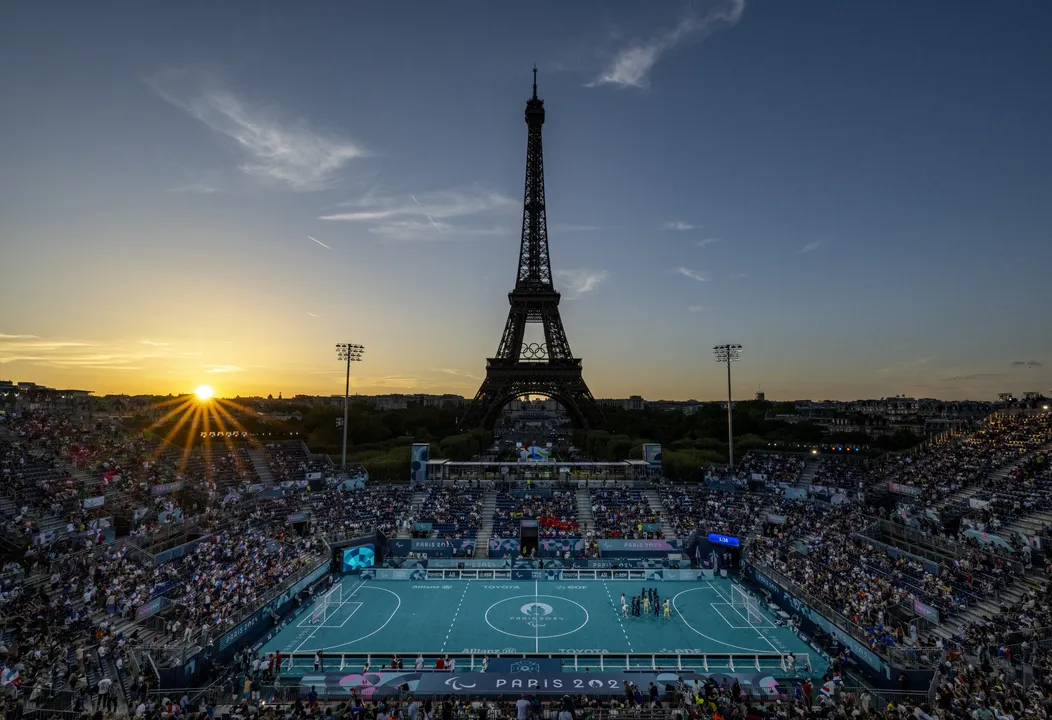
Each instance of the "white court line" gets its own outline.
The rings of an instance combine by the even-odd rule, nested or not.
[[[735,625],[725,616],[719,610],[718,606],[722,605],[726,606],[728,604],[724,602],[713,602],[709,604],[713,607],[712,608],[724,621],[730,628],[738,630],[751,629],[774,629],[776,626],[772,624],[762,625],[750,624],[752,625]],[[765,618],[763,622],[768,622]]]
[[[312,639],[313,635],[317,632],[318,629],[322,629],[323,624],[319,624],[293,651],[293,654],[299,651],[302,646]],[[353,596],[362,585],[366,582],[362,579],[355,587],[349,595],[349,596]],[[326,592],[332,592],[330,590]]]
[[[712,585],[711,581],[706,581],[711,588],[716,592],[718,596],[730,605],[732,610],[734,610],[748,625],[748,618],[744,616],[734,608],[733,604],[716,587]],[[757,632],[757,634],[764,642],[768,644],[775,653],[783,654],[759,629],[754,627],[753,629]]]
[[[604,580],[603,585],[607,593],[608,598],[615,609],[615,615],[628,644],[630,652],[632,651],[632,644],[622,621],[622,616],[621,609],[615,602],[607,584]]]
[[[365,586],[366,589],[383,591],[392,595],[396,598],[396,605],[391,614],[385,622],[373,631],[363,636],[341,644],[328,646],[326,651],[331,652],[343,647],[349,646],[373,636],[382,631],[395,617],[401,606],[401,599],[398,593],[383,587],[375,586]]]
[[[441,648],[439,652],[444,652],[446,645],[448,642],[453,626],[455,623],[468,590],[471,585],[471,581],[467,581],[465,587],[452,619]]]
[[[535,616],[534,620],[535,634],[535,653],[539,653],[539,619]],[[535,609],[538,602],[539,594],[538,579],[535,578],[535,586],[534,607]]]
[[[736,645],[717,639],[698,630],[692,626],[678,607],[677,600],[680,596],[684,594],[701,590],[716,589],[702,586],[697,586],[677,593],[672,599],[672,606],[677,617],[692,631],[696,634],[714,643],[746,652],[753,653],[762,653],[767,651]]]

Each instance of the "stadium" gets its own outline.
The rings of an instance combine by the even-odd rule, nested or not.
[[[77,278],[76,310],[91,314],[90,294],[128,311],[147,306],[152,327],[187,314],[194,338],[213,334],[228,354],[193,371],[220,380],[248,371],[269,372],[260,348],[284,345],[301,355],[276,366],[301,388],[314,381],[324,395],[229,397],[207,384],[180,395],[109,395],[0,381],[0,715],[11,720],[218,719],[245,720],[1037,720],[1052,712],[1052,562],[1052,409],[1040,391],[986,401],[891,398],[855,401],[736,400],[731,382],[743,345],[714,345],[719,401],[595,398],[592,369],[622,353],[626,371],[664,375],[671,353],[648,332],[665,319],[630,300],[600,311],[616,317],[622,337],[585,372],[560,313],[606,279],[606,269],[551,267],[541,136],[547,113],[535,68],[524,112],[499,131],[470,130],[482,153],[504,158],[498,144],[526,126],[525,187],[521,205],[493,191],[446,190],[400,202],[378,195],[384,172],[368,170],[364,196],[320,202],[311,221],[358,223],[379,240],[367,249],[405,275],[377,282],[376,297],[341,295],[316,312],[286,309],[300,300],[289,269],[254,266],[268,242],[233,251],[217,238],[191,264],[168,254],[142,272],[159,295],[181,263],[198,273],[171,304],[133,295],[124,260]],[[170,202],[248,203],[254,183],[299,194],[336,191],[335,174],[346,162],[382,158],[385,152],[272,119],[209,80],[199,93],[181,71],[149,78],[154,97],[250,154],[231,178],[221,172],[162,191]],[[462,284],[431,263],[427,240],[501,235],[502,229],[458,224],[467,216],[512,208],[519,244],[498,246],[516,270],[498,348],[478,375],[444,363],[443,335],[418,308],[451,287],[482,309],[503,298],[484,275]],[[762,287],[725,291],[758,315],[768,349],[789,339],[782,321],[798,289],[813,284],[828,294],[796,319],[834,335],[834,346],[894,344],[868,328],[864,343],[846,333],[867,324],[863,306],[897,307],[881,276],[879,302],[854,302],[866,285],[790,267],[781,254],[785,309],[760,297]],[[0,360],[90,378],[157,362],[164,373],[202,352],[139,333],[113,347],[28,334],[20,323],[0,333]],[[631,44],[583,88],[649,89],[649,70],[667,50],[739,22],[745,1],[727,1],[706,17],[689,13],[671,30]],[[412,395],[351,396],[352,371],[366,349],[341,341],[315,364],[303,315],[342,341],[337,303],[356,304],[350,317],[383,314],[381,338],[391,346],[369,387],[411,389]],[[283,23],[234,20],[238,67],[262,66],[299,86],[307,77],[251,45]],[[413,117],[450,119],[471,103],[443,85],[424,111],[399,97],[381,111],[386,131]],[[422,394],[426,379],[397,374],[395,334],[410,338],[412,359],[473,396]],[[631,156],[638,144],[584,122],[554,145],[570,155],[600,144]],[[802,179],[770,172],[767,162],[828,171],[810,155],[779,154],[764,131],[762,172],[785,192]],[[955,381],[1022,376],[1042,362],[1000,359],[998,373],[954,365]],[[969,180],[990,174],[1020,206],[1038,182],[1017,193],[1000,174],[951,165],[959,147],[930,162]],[[673,256],[640,228],[632,264]],[[760,77],[789,61],[783,56],[740,85],[768,106],[799,104],[759,93]],[[932,355],[873,368],[879,377],[913,377]],[[682,264],[660,272],[700,287],[711,278]],[[47,272],[57,274],[82,258],[48,248]],[[730,173],[718,179],[754,214],[744,181]],[[671,112],[712,124],[697,108],[719,106],[705,97]],[[552,176],[586,185],[576,164],[559,159]],[[52,131],[58,105],[33,118],[53,139],[80,134]],[[604,240],[578,256],[606,260],[620,253]],[[642,208],[650,201],[611,195],[596,205]],[[370,284],[341,266],[340,292]],[[640,122],[645,113],[613,104],[601,112]],[[552,223],[553,235],[602,229],[597,225]],[[701,227],[671,220],[658,226],[667,237]],[[258,324],[271,339],[256,348],[241,332]],[[835,305],[856,305],[861,317],[821,317]],[[66,43],[85,35],[79,14],[71,32],[46,32]],[[793,255],[817,259],[822,241],[810,239]],[[889,155],[869,136],[842,144]],[[22,91],[62,81],[42,49],[49,75]],[[121,253],[148,252],[137,228]],[[251,213],[293,207],[268,195]],[[36,212],[54,202],[11,195]],[[886,184],[917,205],[902,177]],[[937,256],[956,271],[965,249]],[[91,55],[124,46],[92,38]],[[78,153],[116,144],[94,139],[79,142]],[[192,244],[181,236],[163,243],[167,254]],[[675,291],[641,284],[633,298]],[[251,293],[232,290],[237,275],[251,277]],[[40,161],[11,186],[35,183]],[[470,65],[501,74],[504,65],[471,59]],[[302,274],[319,290],[328,280],[317,270]],[[762,41],[796,35],[775,24]],[[708,306],[682,303],[692,317],[706,317]],[[128,190],[119,205],[150,207]],[[412,322],[388,321],[385,310],[408,312]],[[700,237],[688,245],[699,252],[720,240]],[[743,132],[755,121],[726,109]],[[957,142],[958,127],[930,122]],[[309,234],[312,251],[337,251]],[[465,325],[472,312],[442,308]],[[58,307],[9,292],[28,306]],[[129,116],[146,126],[155,108]],[[832,206],[856,205],[830,191]],[[931,87],[949,85],[940,66]],[[570,76],[570,59],[549,63]],[[730,314],[712,324],[738,328]],[[952,290],[972,282],[962,270]],[[675,319],[677,337],[694,333]]]
[[[430,460],[427,443],[409,449],[417,461],[403,484],[374,484],[362,468],[349,475],[296,440],[264,443],[248,434],[204,442],[186,454],[61,413],[14,411],[0,422],[6,546],[30,548],[4,565],[5,697],[32,712],[58,712],[72,703],[124,711],[166,699],[195,708],[318,701],[323,708],[385,701],[515,702],[524,694],[536,702],[627,703],[625,689],[654,687],[664,707],[732,687],[755,703],[787,703],[806,689],[815,704],[876,701],[919,707],[944,700],[947,670],[979,679],[987,672],[1033,688],[1052,635],[1045,576],[1052,413],[1040,409],[995,413],[975,427],[902,455],[855,463],[834,452],[750,451],[734,469],[713,466],[694,484],[671,483],[662,477],[660,447],[646,448],[645,473],[636,462],[598,464],[521,457],[494,472],[485,461],[459,465]],[[212,487],[219,509],[191,517],[182,506],[193,483]],[[39,633],[48,626],[65,628],[61,635]],[[124,512],[142,522],[127,526]]]

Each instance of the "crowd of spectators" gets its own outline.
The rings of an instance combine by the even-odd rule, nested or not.
[[[804,456],[794,453],[768,452],[748,452],[736,469],[737,476],[744,479],[748,479],[755,474],[762,475],[766,482],[773,484],[783,483],[793,486],[797,481],[806,464],[806,460]]]
[[[27,547],[24,556],[0,569],[0,609],[6,630],[0,637],[0,657],[21,675],[23,695],[71,690],[84,708],[107,704],[110,693],[132,699],[142,680],[130,674],[130,647],[202,643],[221,635],[296,574],[327,557],[325,542],[381,530],[390,535],[411,528],[409,486],[309,492],[301,487],[280,498],[222,506],[220,496],[258,481],[246,450],[218,446],[188,457],[76,421],[26,414],[0,421],[0,467],[8,500],[5,520],[27,539],[49,520],[66,529],[62,538]],[[662,487],[661,503],[678,536],[708,531],[751,538],[751,558],[834,611],[875,649],[942,643],[932,637],[910,637],[908,626],[915,600],[934,609],[947,627],[958,627],[941,658],[943,676],[966,679],[940,688],[939,709],[953,717],[978,698],[977,714],[991,707],[1010,717],[1033,700],[1016,689],[985,692],[1005,662],[1026,661],[1041,669],[1046,683],[1051,660],[1040,643],[1052,639],[1052,601],[1046,579],[1037,586],[1020,583],[1020,567],[959,536],[953,561],[929,562],[888,550],[859,535],[880,513],[864,503],[895,485],[905,505],[934,508],[962,490],[983,504],[972,516],[984,529],[997,530],[1050,505],[1052,484],[1046,447],[1052,440],[1050,415],[991,418],[973,433],[871,465],[826,457],[815,474],[814,484],[858,491],[845,506],[775,494],[730,493],[699,487]],[[91,493],[125,495],[156,514],[175,516],[179,500],[150,493],[148,488],[180,478],[195,488],[203,503],[205,540],[180,558],[158,564],[136,544],[135,534],[110,545],[81,501]],[[493,535],[514,534],[522,517],[537,518],[543,536],[562,537],[579,533],[576,489],[556,488],[498,493]],[[605,488],[590,492],[595,527],[587,538],[660,538],[660,516],[641,489]],[[481,489],[455,486],[429,488],[416,521],[430,522],[440,538],[473,537],[482,523]],[[795,484],[808,456],[751,452],[739,467],[739,474],[762,473],[769,482]],[[317,466],[302,443],[267,447],[267,462],[278,481],[302,479]],[[134,621],[137,612],[158,596],[166,599],[163,621],[148,626]],[[960,612],[984,602],[1000,609],[978,619],[960,619]],[[860,699],[839,699],[833,705],[869,711]],[[1005,599],[1005,590],[1024,588],[1018,599]]]
[[[557,485],[541,490],[500,491],[496,498],[493,519],[493,537],[518,537],[521,520],[527,518],[537,519],[540,537],[555,538],[572,537],[581,535],[581,528],[578,521],[578,511],[576,491],[572,485],[561,486]]]
[[[324,463],[320,460],[312,458],[308,449],[302,441],[282,443],[267,443],[263,449],[267,463],[274,477],[277,482],[298,481],[305,480],[308,474],[322,472],[326,469]]]
[[[595,529],[589,532],[589,538],[606,539],[659,539],[664,537],[660,524],[660,516],[650,505],[641,489],[603,489],[591,491],[592,513],[595,524]]]
[[[913,501],[919,506],[931,506],[962,490],[982,481],[997,469],[1023,459],[1029,454],[1052,442],[1052,412],[1033,415],[1008,415],[991,417],[978,430],[964,438],[952,438],[940,444],[925,447],[916,452],[892,456],[875,465],[866,483],[873,486],[892,483],[910,488],[917,493]]]
[[[416,521],[432,525],[431,532],[435,537],[451,539],[468,539],[475,538],[482,523],[482,500],[484,492],[477,487],[457,483],[452,485],[429,486]]]
[[[770,502],[770,495],[755,495],[724,492],[700,486],[668,486],[661,489],[661,498],[670,522],[678,536],[685,538],[693,531],[700,534],[719,533],[739,537],[746,536],[764,507]]]
[[[824,487],[858,492],[865,485],[867,478],[867,467],[865,461],[857,457],[841,455],[823,455],[812,479],[812,484]]]

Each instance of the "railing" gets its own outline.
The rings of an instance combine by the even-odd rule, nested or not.
[[[788,655],[777,653],[698,653],[691,650],[671,653],[632,653],[624,654],[602,653],[480,653],[420,652],[398,653],[320,653],[321,665],[331,671],[360,671],[366,666],[375,671],[379,665],[388,664],[396,654],[412,665],[418,658],[423,658],[422,671],[442,672],[434,667],[439,659],[456,659],[458,672],[483,672],[484,658],[547,659],[560,660],[563,672],[686,671],[705,673],[720,671],[779,671],[811,674],[812,670],[810,653],[795,653],[795,665],[789,666]],[[292,653],[282,660],[283,672],[298,670],[312,671],[316,652]]]
[[[768,566],[754,557],[749,557],[748,562],[779,585],[832,623],[840,630],[854,639],[894,666],[903,667],[925,666],[942,656],[942,651],[936,648],[914,647],[891,647],[880,644],[872,646],[866,633],[850,619],[815,597],[808,591],[786,577],[780,572]]]

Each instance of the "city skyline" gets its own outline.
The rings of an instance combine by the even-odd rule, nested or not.
[[[474,395],[501,335],[518,252],[526,139],[522,115],[535,62],[545,106],[545,169],[552,264],[569,342],[596,397],[721,398],[727,377],[710,353],[713,344],[741,342],[745,349],[734,369],[735,397],[847,399],[901,395],[979,400],[1052,388],[1052,338],[1042,331],[1050,301],[1052,163],[1045,128],[1052,124],[1052,101],[1036,92],[1052,54],[1038,29],[1052,20],[1052,8],[1035,4],[912,8],[908,23],[893,8],[811,1],[793,9],[754,0],[713,0],[646,10],[632,3],[530,9],[468,2],[406,14],[379,7],[328,7],[316,12],[189,3],[176,8],[127,8],[119,14],[73,4],[60,13],[27,4],[14,8],[0,48],[10,112],[0,119],[5,162],[0,171],[6,300],[0,313],[0,378],[107,393],[182,393],[209,384],[219,396],[342,394],[344,370],[331,349],[336,342],[362,343],[367,352],[352,374],[351,394],[416,393]]]

